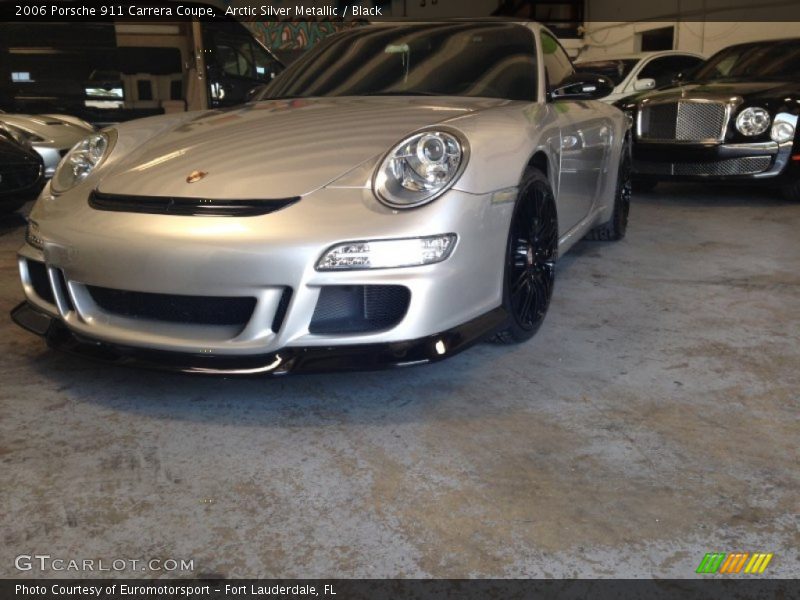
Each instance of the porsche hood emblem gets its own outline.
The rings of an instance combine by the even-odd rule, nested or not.
[[[196,170],[190,173],[186,178],[186,183],[193,183],[198,181],[204,178],[207,174],[207,172]]]

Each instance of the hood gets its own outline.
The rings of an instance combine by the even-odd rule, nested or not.
[[[35,115],[1,114],[0,120],[9,124],[30,132],[43,139],[44,141],[33,141],[34,146],[38,144],[52,146],[59,149],[69,149],[91,132],[83,127],[71,122],[66,121],[52,115]]]
[[[638,100],[644,99],[663,100],[698,97],[723,100],[736,96],[740,96],[747,100],[765,96],[771,97],[776,95],[781,96],[787,92],[796,93],[799,84],[783,81],[767,80],[757,81],[720,80],[718,81],[688,83],[678,86],[646,93],[636,98]]]
[[[360,164],[386,152],[411,131],[509,102],[504,100],[427,97],[345,97],[263,101],[228,110],[203,113],[199,117],[181,123],[143,143],[124,156],[112,158],[97,187],[102,193],[230,199],[274,199],[305,195],[331,182]],[[136,123],[119,128],[119,146],[125,136],[137,135]],[[203,179],[187,184],[187,176],[195,171],[206,173]]]

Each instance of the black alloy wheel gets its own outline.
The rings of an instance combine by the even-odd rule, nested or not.
[[[586,235],[586,239],[597,241],[618,241],[625,237],[628,224],[631,201],[633,190],[631,147],[629,139],[626,139],[621,150],[620,159],[613,211],[611,218],[608,222],[593,229]]]
[[[502,330],[494,335],[492,341],[503,343],[518,343],[530,339],[536,332],[544,319],[552,296],[555,276],[555,266],[558,250],[558,223],[554,197],[546,177],[538,169],[529,168],[523,178],[511,223],[506,251],[503,304],[509,314],[508,322]]]

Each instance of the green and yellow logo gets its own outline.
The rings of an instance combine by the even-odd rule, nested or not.
[[[712,574],[716,573],[725,574],[737,574],[741,573],[750,574],[760,574],[764,572],[773,557],[773,553],[754,553],[741,552],[737,553],[706,553],[696,571],[696,573],[705,574]]]

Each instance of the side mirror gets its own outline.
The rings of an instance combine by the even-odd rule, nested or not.
[[[549,95],[552,100],[566,99],[573,100],[577,100],[581,99],[585,100],[600,99],[612,93],[615,86],[613,82],[607,77],[601,75],[586,73],[576,73],[566,78],[559,86],[551,90]]]
[[[639,91],[643,91],[652,89],[656,87],[656,83],[655,79],[649,78],[639,78],[634,83],[634,90]]]

